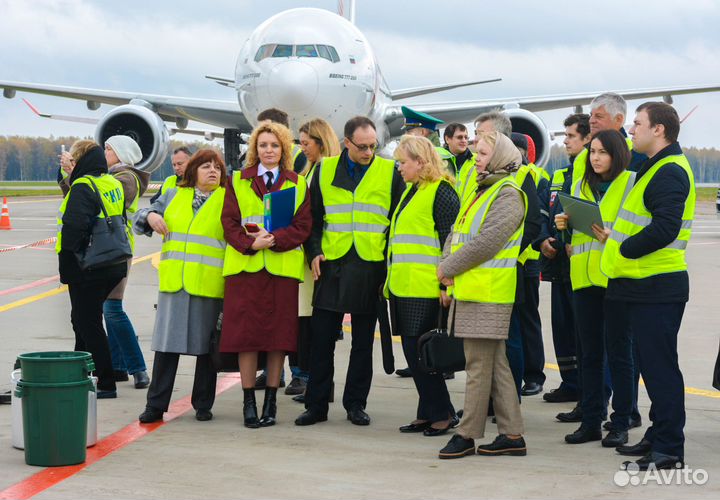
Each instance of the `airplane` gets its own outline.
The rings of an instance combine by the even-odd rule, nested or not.
[[[537,112],[569,107],[578,112],[600,92],[427,103],[413,103],[412,98],[458,88],[495,82],[498,78],[391,90],[384,78],[370,43],[354,23],[354,2],[350,2],[347,18],[322,8],[297,8],[284,11],[269,18],[255,29],[240,49],[233,78],[211,76],[207,78],[236,92],[237,100],[216,100],[0,80],[4,97],[13,98],[18,91],[84,100],[89,110],[97,110],[102,103],[116,106],[99,119],[78,118],[34,112],[43,117],[96,123],[95,138],[101,144],[112,135],[123,134],[133,137],[143,150],[143,158],[137,167],[150,171],[159,167],[168,153],[171,133],[199,134],[208,139],[224,136],[226,156],[233,167],[241,144],[256,123],[255,118],[260,111],[273,107],[286,111],[290,117],[292,129],[296,131],[303,122],[318,117],[327,120],[341,138],[344,124],[351,116],[366,115],[376,123],[380,143],[384,144],[402,133],[401,104],[449,122],[469,123],[480,113],[498,109],[510,118],[514,131],[530,135],[536,144],[537,164],[544,165],[549,157],[552,134]],[[720,85],[620,90],[616,92],[629,100],[658,97],[671,104],[673,95],[720,91]],[[190,120],[224,128],[224,133],[187,129]],[[165,122],[174,122],[175,127],[168,127]]]

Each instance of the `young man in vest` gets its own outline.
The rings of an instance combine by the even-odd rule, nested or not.
[[[445,143],[445,147],[441,149],[446,153],[448,169],[455,179],[457,187],[461,183],[461,179],[467,176],[468,172],[474,169],[476,155],[469,149],[469,132],[465,125],[458,123],[450,123],[445,128],[443,134],[443,139]]]
[[[677,141],[680,125],[677,113],[671,106],[661,102],[648,102],[637,108],[632,128],[633,149],[650,157],[638,170],[634,186],[622,206],[614,224],[601,259],[601,271],[609,277],[606,299],[610,307],[608,328],[630,328],[636,345],[640,368],[651,403],[650,414],[651,424],[639,444],[631,446],[623,445],[615,449],[621,454],[643,456],[635,462],[642,471],[652,467],[659,469],[682,467],[684,459],[684,429],[685,422],[684,383],[678,362],[677,337],[689,293],[689,282],[685,252],[690,236],[695,207],[695,186],[691,168]]]
[[[189,160],[192,155],[191,151],[186,146],[181,146],[174,150],[171,157],[171,161],[174,174],[168,177],[164,180],[160,190],[156,194],[151,197],[150,202],[152,204],[163,194],[169,189],[175,188],[182,179]]]
[[[391,216],[405,188],[405,184],[391,161],[374,155],[378,145],[375,125],[369,118],[358,116],[348,121],[344,126],[345,149],[341,155],[327,158],[316,169],[311,189],[311,202],[313,217],[313,230],[305,247],[315,280],[312,321],[312,342],[309,379],[305,396],[306,410],[295,421],[295,425],[310,425],[327,420],[328,407],[334,371],[334,355],[335,339],[345,313],[351,313],[352,329],[352,343],[343,400],[348,419],[355,425],[369,425],[370,419],[365,410],[372,378],[372,350],[377,314],[378,295],[385,280],[387,235]]]

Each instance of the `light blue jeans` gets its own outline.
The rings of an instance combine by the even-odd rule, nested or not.
[[[125,371],[131,374],[146,370],[146,364],[135,333],[132,323],[123,309],[122,300],[114,299],[107,299],[103,305],[103,312],[106,324],[109,345],[111,353],[113,369],[117,371]]]

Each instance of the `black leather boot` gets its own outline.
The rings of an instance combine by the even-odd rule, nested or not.
[[[264,405],[263,403],[262,415],[258,424],[262,427],[266,427],[275,425],[276,419],[277,406],[276,404],[277,388],[267,386],[265,390]]]
[[[256,428],[260,427],[260,422],[258,418],[255,395],[255,391],[254,387],[249,389],[243,389],[244,397],[243,407],[244,423],[245,427],[252,428]]]

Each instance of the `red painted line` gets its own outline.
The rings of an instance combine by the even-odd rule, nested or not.
[[[40,286],[50,283],[57,282],[59,279],[59,275],[49,277],[45,278],[29,283],[12,288],[0,291],[0,296],[7,295],[23,291]]]
[[[192,407],[190,395],[170,405],[169,411],[165,413],[163,421],[150,424],[141,424],[136,421],[111,435],[101,440],[93,447],[87,449],[86,461],[81,464],[70,466],[46,468],[39,472],[5,489],[0,492],[0,499],[8,499],[23,500],[28,499],[42,492],[71,477],[84,469],[114,452],[153,432],[178,417],[189,411]],[[226,374],[218,379],[216,394],[220,394],[241,382],[239,374]]]

